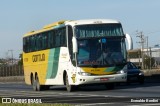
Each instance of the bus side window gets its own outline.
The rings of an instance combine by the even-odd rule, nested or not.
[[[38,35],[38,50],[41,50],[42,46],[41,37],[41,35]]]
[[[26,51],[28,54],[29,50],[29,37],[26,37]]]
[[[35,51],[35,36],[33,34],[30,39],[31,45],[31,52]]]
[[[28,47],[28,52],[31,52],[31,36],[29,36],[28,39],[29,44]]]
[[[66,28],[62,28],[60,32],[61,32],[60,39],[61,45],[62,47],[66,47],[67,46],[66,41]]]
[[[48,49],[47,48],[47,41],[46,43],[47,39],[46,33],[42,33],[42,50]]]
[[[52,38],[51,32],[52,31],[48,32],[48,43],[47,41],[49,50],[52,46],[51,47],[52,43],[51,45],[52,42],[51,39],[52,41],[51,36]]]
[[[55,31],[53,29],[50,33],[50,40],[49,38],[50,41],[49,42],[50,48],[54,48],[55,46]]]
[[[38,38],[39,40],[38,35],[36,35],[35,38],[35,51],[38,51],[39,49],[38,45],[39,46]]]
[[[27,42],[26,38],[27,37],[23,38],[23,51],[26,52],[27,52]]]
[[[60,47],[60,39],[59,30],[55,30],[55,47]]]

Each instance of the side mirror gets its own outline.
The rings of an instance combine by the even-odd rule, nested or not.
[[[125,34],[128,44],[128,50],[132,50],[133,48],[133,42],[132,38],[129,34]]]
[[[72,43],[73,47],[72,45],[73,49],[73,53],[77,53],[78,51],[77,39],[73,36],[72,39]]]

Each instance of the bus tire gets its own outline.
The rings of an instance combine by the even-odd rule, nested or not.
[[[42,86],[40,85],[38,76],[36,76],[36,84],[37,90],[35,91],[41,91],[42,90]]]
[[[36,89],[35,91],[40,91],[44,88],[42,87],[44,86],[40,85],[38,75],[37,75],[35,79]]]
[[[34,91],[37,91],[36,82],[35,78],[33,76],[32,81],[32,86]]]
[[[66,88],[68,92],[70,92],[74,91],[74,86],[69,84],[68,75],[66,73],[65,82]]]

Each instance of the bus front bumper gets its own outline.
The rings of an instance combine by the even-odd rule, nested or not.
[[[108,75],[94,76],[83,76],[79,75],[77,76],[75,85],[89,84],[98,83],[106,83],[121,82],[126,82],[127,78],[127,74],[116,74],[112,75]]]

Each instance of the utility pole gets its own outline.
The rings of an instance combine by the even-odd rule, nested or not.
[[[144,52],[143,54],[144,48],[144,36],[142,31],[140,32],[137,31],[137,36],[135,36],[140,38],[140,42],[138,42],[136,43],[140,43],[141,47],[141,52],[142,64],[142,70],[144,67]]]
[[[148,44],[148,36],[146,37],[147,41],[147,56],[149,56],[149,54],[148,49],[149,51]]]
[[[147,59],[149,59],[148,56],[149,58],[149,53],[148,49],[149,51],[148,42],[148,36],[146,36],[147,48]],[[147,69],[149,69],[149,66],[147,66]]]
[[[152,54],[151,47],[149,48],[150,54],[150,71],[152,68]]]
[[[12,52],[11,53],[12,58],[11,56],[12,64],[13,66],[13,50],[8,50],[8,52]]]

